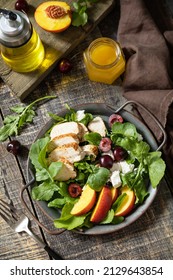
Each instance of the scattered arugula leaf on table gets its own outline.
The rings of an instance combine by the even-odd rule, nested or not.
[[[12,110],[15,114],[10,115],[6,116],[3,122],[4,124],[0,129],[0,141],[4,141],[10,136],[14,135],[18,135],[21,128],[28,123],[30,123],[32,122],[35,115],[35,111],[33,109],[34,105],[37,103],[46,99],[56,98],[56,96],[44,96],[34,101],[28,105],[26,106],[21,105],[17,105],[13,107],[11,107],[11,112]]]
[[[94,3],[98,2],[98,0],[79,0],[72,3],[74,8],[74,10],[72,16],[72,25],[77,27],[82,25],[83,27],[88,21],[88,10],[89,6],[90,6]]]

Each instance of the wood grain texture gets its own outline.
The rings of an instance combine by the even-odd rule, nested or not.
[[[1,56],[0,59],[0,74],[5,83],[9,85],[14,96],[18,97],[22,100],[37,87],[40,82],[48,75],[55,66],[57,62],[61,57],[66,56],[86,37],[105,16],[108,12],[112,9],[114,2],[113,0],[100,1],[94,5],[94,9],[89,9],[89,22],[84,28],[71,26],[67,30],[61,33],[54,33],[48,32],[39,27],[34,18],[34,12],[37,6],[44,1],[38,0],[34,1],[28,0],[29,5],[29,9],[28,16],[41,39],[44,45],[45,49],[45,58],[41,66],[35,71],[28,73],[18,73],[10,70],[5,64]],[[9,9],[14,9],[14,1],[4,1],[0,0],[0,6],[5,7]],[[67,2],[72,6],[72,0],[68,0]]]
[[[8,194],[16,206],[21,207],[19,196],[19,191],[22,184],[27,182],[27,163],[28,151],[38,132],[41,128],[50,118],[47,112],[57,113],[64,107],[66,103],[72,107],[75,105],[90,102],[100,102],[112,104],[116,109],[125,102],[122,95],[121,80],[117,80],[113,85],[108,85],[89,81],[83,64],[82,53],[92,40],[102,35],[116,38],[116,24],[118,17],[117,12],[118,6],[99,24],[99,28],[95,28],[79,46],[75,50],[71,52],[70,57],[73,63],[73,69],[69,74],[65,75],[60,73],[54,68],[49,74],[25,100],[25,105],[40,97],[51,94],[55,95],[56,99],[40,104],[37,108],[37,113],[33,123],[25,127],[15,139],[19,140],[23,146],[22,153],[16,158],[6,152],[6,145],[8,141],[0,144],[0,196],[4,198]],[[85,260],[85,259],[126,260],[137,259],[141,260],[148,259],[173,259],[173,198],[170,190],[164,180],[160,185],[158,194],[149,209],[134,223],[124,229],[114,233],[102,236],[83,236],[70,231],[66,231],[62,234],[58,236],[54,236],[48,235],[44,230],[43,235],[51,247],[66,259]],[[20,236],[12,231],[0,217],[0,259],[34,259],[50,259],[43,250],[24,233]],[[0,125],[2,125],[2,119],[10,113],[10,107],[18,104],[22,104],[17,98],[11,95],[11,91],[7,84],[0,80],[0,98],[1,112]],[[35,210],[40,221],[46,225],[51,227],[52,223],[43,214],[34,203],[31,208]],[[32,222],[32,228],[38,235],[42,234],[36,224]],[[27,194],[26,197],[29,203],[29,197]]]
[[[49,257],[45,251],[39,247],[40,246],[25,233],[17,234],[13,231],[5,221],[0,218],[0,232],[1,236],[0,247],[0,259],[32,259],[33,257],[37,259],[38,257],[41,259],[49,259]],[[15,207],[19,209],[22,209],[20,201],[19,192],[20,188],[23,184],[23,178],[17,161],[13,155],[7,152],[6,147],[6,143],[0,145],[0,160],[1,164],[0,169],[0,198],[9,203],[11,199]],[[35,224],[34,226],[32,221],[31,226],[33,232],[41,237],[40,231]],[[29,205],[29,201],[27,198],[27,202]],[[8,251],[6,250],[8,246]],[[2,240],[2,236],[4,237]]]

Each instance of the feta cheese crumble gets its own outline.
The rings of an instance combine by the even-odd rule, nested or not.
[[[110,177],[110,180],[114,188],[116,188],[120,187],[122,183],[121,180],[120,175],[120,171],[116,170],[114,171],[113,171]]]
[[[134,164],[129,164],[125,161],[120,161],[119,164],[120,164],[122,173],[125,174],[133,171],[134,169]]]
[[[79,110],[76,112],[76,116],[78,121],[82,120],[85,116],[85,110]]]

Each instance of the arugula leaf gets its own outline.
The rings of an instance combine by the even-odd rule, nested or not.
[[[49,201],[52,197],[54,193],[54,192],[59,190],[59,187],[54,183],[49,180],[48,180],[46,181],[45,181],[41,184],[32,188],[31,194],[33,199],[36,200]]]
[[[66,202],[66,198],[64,197],[62,198],[57,198],[53,200],[48,203],[48,207],[62,208],[62,205],[63,207]]]
[[[68,184],[65,182],[58,182],[59,188],[59,192],[61,195],[61,196],[65,197],[69,197],[70,196],[68,190]]]
[[[147,155],[146,160],[148,167],[149,176],[151,183],[152,187],[155,188],[157,186],[164,175],[166,167],[165,163],[161,157],[161,152],[157,151],[153,152],[150,152],[148,156]]]
[[[18,131],[17,129],[17,125],[19,118],[17,117],[15,121],[11,124],[12,123],[6,124],[2,127],[0,129],[0,141],[5,141],[9,136],[13,135],[17,135]]]
[[[108,212],[106,217],[99,223],[102,224],[118,224],[124,221],[124,217],[123,216],[117,217],[115,215],[115,211],[111,208]]]
[[[147,184],[143,178],[141,178],[143,177],[139,178],[134,187],[134,189],[136,197],[135,204],[141,204],[143,203],[145,198],[149,195],[149,192],[147,190]]]
[[[55,219],[54,222],[55,227],[58,228],[64,228],[70,230],[71,230],[78,227],[82,226],[86,217],[88,214],[83,215],[79,216],[74,216],[70,214],[71,211],[73,207],[73,204],[71,203],[66,203],[63,208],[61,213],[61,217],[59,219]]]
[[[64,118],[50,112],[48,112],[49,116],[53,119],[58,123],[64,122],[66,120]]]
[[[84,135],[84,140],[89,142],[91,144],[99,146],[100,142],[102,138],[100,134],[96,132],[91,132]]]
[[[66,203],[70,203],[74,204],[76,202],[76,198],[72,198],[71,196],[64,196],[66,197],[62,197],[56,198],[48,203],[48,207],[62,208]]]
[[[112,134],[115,135],[126,137],[131,137],[137,139],[138,139],[138,133],[136,129],[135,125],[131,124],[133,123],[125,122],[126,123],[115,122],[112,126]]]
[[[53,162],[49,165],[48,170],[49,174],[52,179],[58,174],[61,169],[63,165],[63,163],[61,162]]]
[[[91,5],[97,2],[99,0],[79,0],[77,1],[72,3],[73,5],[74,10],[72,16],[72,25],[77,27],[82,25],[83,27],[88,21],[88,8],[92,6]]]
[[[13,107],[11,107],[11,111],[16,112],[14,113],[20,114],[25,110],[25,106],[21,105],[17,105]]]
[[[114,213],[116,213],[118,209],[124,201],[126,199],[127,195],[128,194],[124,193],[120,195],[119,195],[115,202],[113,203],[112,208],[114,211]]]
[[[36,172],[36,181],[43,181],[49,179],[53,182],[54,182],[54,178],[58,173],[61,169],[63,165],[63,163],[61,162],[52,162],[48,168],[43,168],[40,170],[37,169]]]
[[[139,204],[138,203],[142,204],[144,200],[148,195],[147,186],[147,182],[144,178],[143,172],[144,173],[146,172],[145,169],[142,168],[142,165],[140,165],[138,169],[132,172],[127,173],[122,175],[121,178],[122,182],[122,186],[128,185],[129,188],[135,191],[136,199],[135,204]]]
[[[88,174],[93,172],[95,169],[95,165],[93,165],[85,161],[80,161],[82,162],[75,162],[74,165],[76,168],[84,173]]]
[[[61,162],[52,162],[49,166],[48,164],[46,156],[47,149],[47,145],[49,141],[50,138],[47,136],[48,137],[38,139],[36,142],[31,145],[31,148],[29,153],[29,157],[36,170],[36,181],[43,181],[49,179],[53,182],[55,177],[61,169],[63,165],[63,163]]]
[[[119,216],[119,217],[114,216],[114,217],[111,223],[115,225],[116,224],[122,223],[123,222],[125,218],[123,216]]]
[[[70,111],[67,113],[66,112],[65,119],[67,121],[77,121],[77,117],[76,112],[75,110],[71,108],[66,104],[66,108]]]
[[[85,117],[81,120],[80,119],[80,123],[82,123],[86,126],[87,126],[89,122],[93,119],[93,115],[89,113],[85,113]]]
[[[43,166],[45,166],[45,160],[43,159],[41,159],[41,154],[44,158],[45,154],[45,147],[46,147],[48,143],[50,138],[48,137],[44,137],[46,138],[41,138],[37,140],[37,141],[32,144],[29,153],[29,157],[36,170],[41,170]],[[44,151],[44,155],[43,152],[40,151]],[[43,163],[44,161],[44,164]]]
[[[35,115],[35,111],[33,109],[34,105],[37,103],[46,99],[56,98],[56,96],[45,96],[34,101],[27,106],[25,108],[22,104],[21,106],[19,105],[16,106],[11,108],[12,111],[16,113],[16,115],[10,115],[4,118],[4,124],[0,129],[0,141],[4,141],[10,136],[14,135],[18,135],[20,130],[26,123],[30,123],[32,122]]]
[[[87,183],[91,188],[97,191],[100,191],[102,188],[106,183],[110,175],[110,171],[106,168],[102,167],[96,167],[92,174],[90,174],[88,178]]]
[[[45,168],[41,168],[43,169],[36,169],[36,175],[35,173],[36,180],[37,182],[41,181],[45,181],[45,180],[49,179],[49,174]]]
[[[114,210],[112,209],[110,209],[107,214],[107,216],[99,223],[102,224],[110,224],[112,221],[114,217]]]
[[[3,124],[8,124],[15,121],[16,120],[16,116],[14,115],[10,115],[6,116],[3,122],[5,123]]]
[[[80,10],[74,11],[72,15],[72,25],[78,27],[82,25],[83,26],[87,23],[88,19],[88,16],[86,12],[82,11],[82,9]]]

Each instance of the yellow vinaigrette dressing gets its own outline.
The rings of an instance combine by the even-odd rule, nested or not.
[[[17,72],[28,72],[36,70],[42,63],[44,59],[45,54],[44,47],[38,35],[34,29],[29,19],[26,14],[16,10],[11,11],[4,9],[0,9],[0,34],[1,54],[4,61],[11,69]]]
[[[93,41],[88,48],[84,53],[84,61],[88,75],[89,79],[93,81],[106,83],[108,84],[112,84],[125,70],[125,60],[122,52],[119,45],[113,40],[108,38],[100,38]]]
[[[25,44],[17,48],[13,48],[3,47],[3,45],[1,49],[2,53],[1,52],[2,57],[6,63],[13,71],[20,72],[28,72],[36,70],[40,65],[43,61],[45,54],[44,48],[42,43],[38,35],[35,31],[34,28],[32,34],[32,35],[28,42]]]
[[[99,65],[107,65],[111,64],[115,61],[117,57],[116,52],[114,47],[107,45],[103,45],[105,44],[97,46],[97,48],[94,48],[92,52],[91,53],[91,58],[93,62]]]

